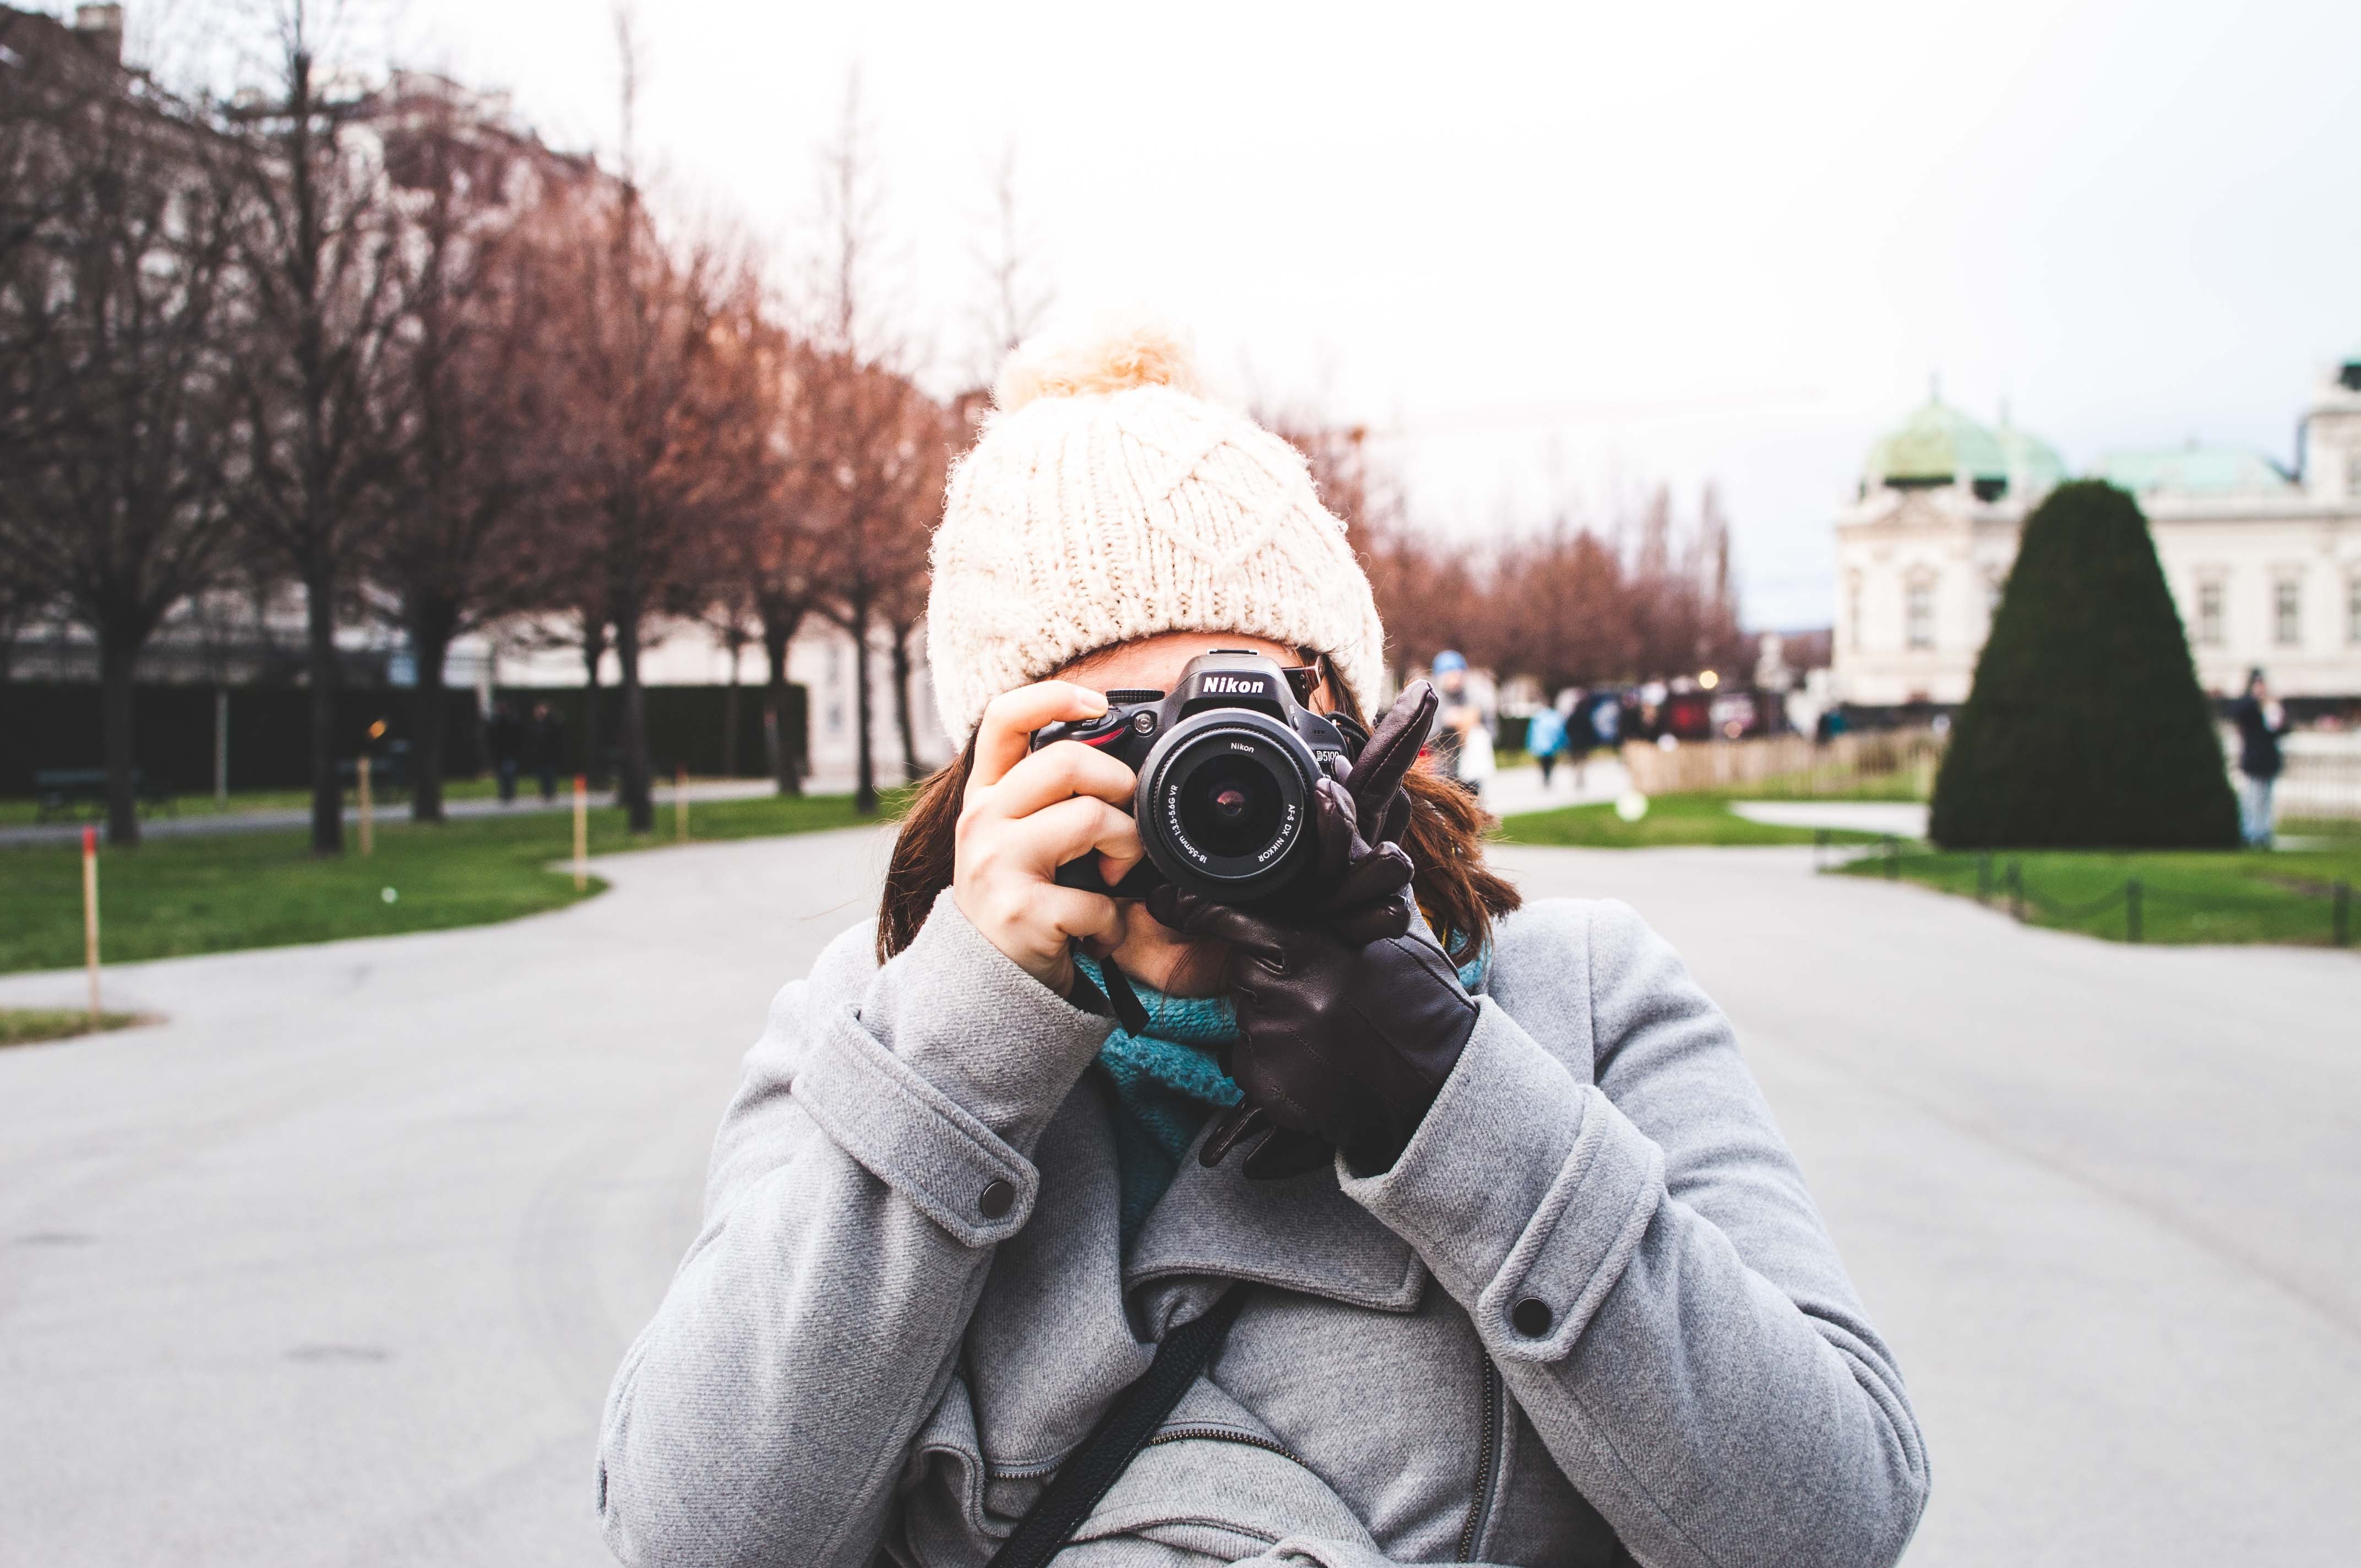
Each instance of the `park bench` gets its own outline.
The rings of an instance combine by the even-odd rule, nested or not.
[[[107,775],[104,769],[37,769],[35,775],[38,821],[47,822],[61,817],[76,820],[86,813],[94,818],[104,816],[107,800]],[[152,782],[142,769],[132,770],[133,791],[138,803],[151,810],[159,807],[176,816],[176,803],[170,790],[159,780]]]

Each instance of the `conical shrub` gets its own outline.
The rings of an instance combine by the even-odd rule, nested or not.
[[[1965,707],[1958,714],[1932,800],[1929,835],[1941,847],[2213,848],[2238,844],[2237,813],[2219,741],[2145,518],[2131,497],[2103,481],[2080,481],[2059,486],[2029,517]]]

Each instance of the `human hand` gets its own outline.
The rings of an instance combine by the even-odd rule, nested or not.
[[[1344,1150],[1358,1169],[1389,1168],[1417,1129],[1471,1036],[1478,1013],[1448,958],[1422,927],[1367,942],[1354,941],[1327,928],[1295,927],[1166,886],[1151,891],[1148,905],[1159,922],[1191,937],[1215,937],[1231,944],[1231,977],[1240,1033],[1226,1063],[1249,1112],[1258,1112],[1281,1133],[1248,1157],[1248,1175],[1282,1175],[1307,1168],[1323,1143]],[[1204,1153],[1213,1161],[1250,1129],[1250,1117],[1237,1115],[1209,1137]]]
[[[1327,923],[1350,940],[1365,942],[1400,934],[1411,924],[1412,863],[1399,843],[1408,826],[1411,805],[1401,781],[1417,760],[1437,702],[1431,685],[1420,680],[1405,690],[1384,716],[1351,763],[1331,762],[1332,775],[1318,781],[1311,805],[1317,859],[1296,883],[1271,906],[1275,913],[1302,923]]]
[[[1122,919],[1113,897],[1055,884],[1058,866],[1095,850],[1106,882],[1111,887],[1144,856],[1134,820],[1126,809],[1137,784],[1132,769],[1102,751],[1071,740],[1028,752],[1030,734],[1052,722],[1097,717],[1108,707],[1104,695],[1068,682],[1047,681],[1004,693],[988,705],[978,728],[974,758],[955,830],[953,899],[963,915],[997,949],[1060,996],[1071,993],[1075,973],[1071,943],[1078,939],[1121,940]]]

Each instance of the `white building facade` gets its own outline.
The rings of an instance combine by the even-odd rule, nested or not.
[[[2304,415],[2299,469],[2293,476],[2257,453],[2201,445],[2111,455],[2091,471],[2132,493],[2148,520],[2162,568],[2180,609],[2202,685],[2213,693],[2235,693],[2251,667],[2262,667],[2283,696],[2361,699],[2361,348],[2329,368]],[[1838,700],[1866,707],[1963,703],[2026,516],[2068,471],[2048,444],[2006,423],[1990,429],[1935,399],[1872,448],[1854,499],[1837,514],[1838,567],[1832,691]]]

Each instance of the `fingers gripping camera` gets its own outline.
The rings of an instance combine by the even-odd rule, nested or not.
[[[1110,690],[1108,712],[1095,718],[1054,724],[1034,733],[1032,750],[1069,740],[1100,748],[1131,766],[1138,779],[1132,806],[1148,859],[1115,887],[1105,885],[1093,854],[1065,864],[1054,879],[1061,885],[1135,898],[1163,882],[1226,904],[1250,904],[1282,891],[1317,856],[1311,814],[1318,779],[1351,762],[1364,738],[1352,724],[1312,712],[1297,703],[1279,665],[1268,657],[1240,651],[1214,651],[1191,661],[1174,691]]]

